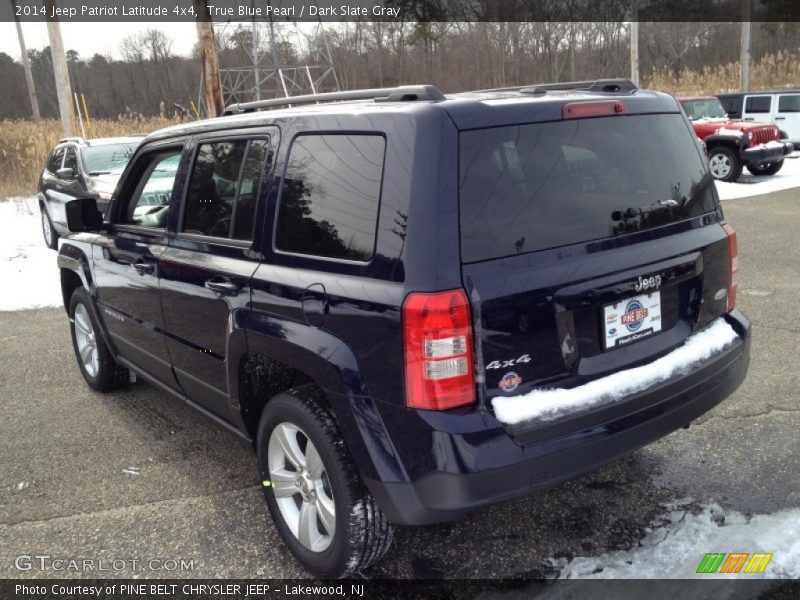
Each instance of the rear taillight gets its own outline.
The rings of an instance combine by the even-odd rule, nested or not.
[[[726,224],[723,228],[728,238],[729,248],[729,281],[727,307],[728,313],[735,308],[736,298],[738,287],[738,246],[737,235],[735,231],[730,225]]]
[[[404,358],[407,405],[412,408],[442,410],[475,403],[473,364],[473,342],[469,302],[463,288],[437,293],[412,293],[406,299],[403,306]]]

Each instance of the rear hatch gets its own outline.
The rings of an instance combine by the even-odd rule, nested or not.
[[[688,336],[727,310],[725,294],[729,281],[729,247],[714,185],[689,126],[675,106],[675,113],[629,114],[568,118],[583,111],[564,107],[563,120],[468,130],[460,133],[460,206],[462,275],[473,313],[478,392],[482,408],[491,411],[491,399],[497,396],[517,396],[538,388],[570,388],[597,378],[650,362],[682,344]]]

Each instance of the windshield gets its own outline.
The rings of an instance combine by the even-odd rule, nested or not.
[[[535,251],[630,233],[690,218],[715,210],[717,203],[713,181],[681,115],[674,113],[580,119],[465,131],[460,136],[460,207],[462,261],[471,262]]]
[[[120,174],[124,169],[133,153],[138,145],[138,142],[124,142],[126,143],[102,144],[104,145],[84,147],[82,153],[84,168],[89,175],[112,174]]]
[[[694,120],[706,118],[727,118],[727,113],[719,100],[715,98],[708,99],[690,100],[682,102],[685,111],[690,120]]]

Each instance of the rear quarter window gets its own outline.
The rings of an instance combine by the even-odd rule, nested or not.
[[[278,251],[337,259],[367,262],[373,257],[376,235],[385,148],[385,138],[376,134],[302,134],[295,138],[289,151],[280,196],[275,235],[275,246]]]
[[[616,236],[680,221],[715,210],[717,203],[713,182],[681,114],[654,114],[581,119],[483,129],[464,132],[460,135],[460,209],[462,261],[473,262]]]

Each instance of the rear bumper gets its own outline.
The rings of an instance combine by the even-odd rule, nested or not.
[[[565,423],[529,431],[509,431],[489,415],[482,415],[483,430],[479,431],[458,422],[465,416],[454,415],[449,419],[435,419],[437,429],[432,437],[435,446],[425,449],[429,454],[441,454],[440,467],[410,482],[387,482],[367,480],[367,485],[390,520],[400,524],[424,524],[454,519],[480,507],[526,495],[596,469],[688,424],[718,404],[736,390],[745,378],[750,359],[750,323],[740,312],[734,311],[725,317],[741,336],[733,345],[690,373],[655,386],[608,409],[591,415],[579,415]]]
[[[787,155],[792,153],[794,149],[794,145],[789,142],[781,141],[780,145],[776,145],[769,147],[762,145],[740,149],[740,156],[747,164],[757,164],[777,162],[783,159]]]

